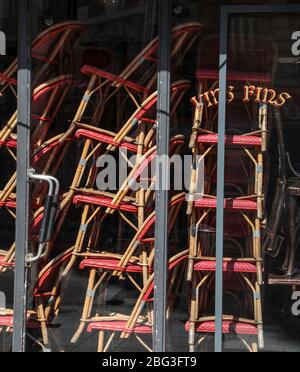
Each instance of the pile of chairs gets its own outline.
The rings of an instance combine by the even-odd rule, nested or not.
[[[37,265],[38,277],[35,285],[33,310],[28,311],[28,328],[42,330],[42,349],[50,349],[49,331],[56,326],[55,321],[60,310],[62,281],[79,262],[81,270],[88,270],[89,276],[79,327],[72,340],[76,342],[84,330],[99,332],[99,351],[107,351],[116,335],[125,340],[133,334],[146,350],[152,349],[140,336],[152,333],[153,317],[153,265],[154,261],[155,187],[156,180],[148,175],[147,169],[154,168],[157,151],[156,147],[158,38],[154,39],[121,73],[115,74],[87,64],[82,67],[79,81],[70,74],[75,47],[86,27],[78,22],[69,22],[53,26],[44,32],[32,43],[32,55],[34,60],[33,79],[32,131],[31,136],[32,157],[31,164],[38,173],[56,176],[61,170],[64,161],[73,144],[81,154],[70,185],[60,193],[53,234],[47,243],[45,252]],[[118,150],[125,161],[126,166],[132,169],[115,193],[99,190],[98,178],[99,166],[110,155],[116,158]],[[189,51],[195,44],[202,30],[202,24],[192,23],[174,28],[172,32],[172,67],[175,73]],[[137,290],[136,304],[131,314],[115,314],[106,310],[106,298],[112,280],[122,288],[125,280]],[[31,208],[30,247],[36,250],[39,239],[39,229],[44,218],[47,187],[40,183],[32,183],[31,188]],[[81,216],[74,245],[54,258],[57,251],[55,244],[74,209],[75,205]],[[67,100],[70,88],[83,89],[82,97],[74,111],[75,115],[61,131],[53,136],[53,126],[59,114]],[[0,136],[1,151],[6,152],[16,161],[17,128],[17,115],[15,111],[1,127]],[[16,174],[14,170],[0,192],[0,207],[15,218],[16,200]],[[190,87],[190,81],[176,79],[170,88],[172,122],[177,123],[177,109]],[[179,285],[175,279],[187,258],[187,252],[174,249],[170,254],[170,294],[178,292]],[[1,93],[7,97],[16,96],[16,79],[17,63],[13,62],[0,76]],[[170,192],[170,234],[181,208],[185,201],[185,193]],[[110,225],[118,227],[118,238],[130,236],[129,243],[118,247],[107,247],[104,230]],[[14,243],[9,247],[0,251],[0,273],[14,269],[15,247]],[[13,310],[1,309],[0,326],[2,331],[11,332],[13,325]],[[170,141],[170,154],[179,154],[185,142],[183,135],[175,134]],[[97,314],[92,314],[95,295],[100,299]],[[144,180],[148,186],[142,189],[134,187]],[[106,331],[112,333],[107,341],[105,335]],[[169,308],[176,297],[172,295]],[[120,171],[118,163],[116,173]]]
[[[263,261],[261,245],[261,230],[265,213],[265,198],[267,174],[265,173],[267,161],[268,137],[272,122],[267,104],[256,102],[248,102],[242,99],[245,86],[255,85],[261,87],[270,87],[276,59],[276,49],[270,41],[258,38],[241,41],[237,35],[229,35],[228,57],[228,80],[230,86],[234,86],[237,99],[231,101],[227,106],[226,131],[225,186],[224,215],[224,259],[223,263],[224,281],[224,300],[223,335],[238,335],[247,350],[254,352],[264,347],[261,287],[263,283]],[[212,103],[213,97],[206,101],[206,95],[210,95],[218,86],[219,71],[217,67],[218,59],[218,38],[210,37],[201,43],[199,53],[200,58],[197,76],[199,83],[198,96],[192,100],[195,107],[195,117],[190,144],[194,158],[194,167],[192,172],[187,212],[190,217],[190,240],[189,259],[187,279],[191,290],[190,315],[186,330],[189,334],[189,343],[190,351],[195,351],[196,347],[204,347],[208,335],[215,333],[215,302],[214,297],[216,262],[216,202],[218,125],[218,102]],[[256,61],[249,66],[245,61]],[[208,56],[207,51],[215,54]],[[203,184],[198,185],[203,177]]]
[[[158,37],[140,52],[124,70],[117,74],[89,65],[82,66],[79,80],[70,74],[75,47],[86,27],[78,22],[68,22],[51,27],[35,39],[32,46],[34,64],[31,147],[32,151],[31,165],[38,173],[56,176],[61,171],[66,157],[75,145],[79,155],[70,184],[59,195],[54,231],[37,266],[38,276],[35,284],[33,310],[28,311],[28,328],[41,330],[43,350],[50,348],[49,331],[54,327],[62,303],[61,288],[62,280],[76,267],[88,273],[88,281],[78,328],[71,341],[76,344],[83,332],[98,332],[98,352],[110,351],[113,342],[125,340],[132,336],[149,352],[152,346],[142,337],[153,334],[153,271],[155,248],[155,176],[149,174],[156,160]],[[264,341],[261,288],[264,282],[264,273],[261,234],[266,219],[267,157],[272,118],[271,108],[265,103],[242,99],[245,86],[271,87],[278,52],[271,41],[261,38],[242,40],[235,35],[229,35],[228,82],[234,86],[237,100],[229,99],[226,129],[224,259],[223,265],[225,314],[223,321],[223,334],[238,335],[247,350],[255,352],[264,347]],[[169,262],[168,319],[183,282],[189,286],[189,318],[185,328],[189,336],[189,348],[192,353],[199,347],[204,347],[208,335],[215,333],[214,296],[216,261],[216,211],[218,123],[218,37],[210,37],[200,42],[198,68],[196,72],[197,96],[192,101],[194,108],[194,120],[189,146],[193,156],[189,195],[170,190],[169,213],[169,235],[173,231],[182,207],[186,204],[189,223],[189,250],[179,251],[178,246],[169,248]],[[173,28],[171,58],[173,82],[170,88],[172,135],[170,142],[170,155],[181,154],[186,141],[178,125],[178,109],[191,87],[190,82],[182,79],[178,71],[189,51],[196,45],[202,30],[202,24],[192,23]],[[17,114],[14,109],[0,127],[0,156],[11,156],[14,168],[0,191],[1,218],[6,210],[14,221],[16,205],[16,178]],[[31,188],[31,206],[30,243],[35,250],[39,241],[39,229],[44,218],[47,189],[42,183],[32,183]],[[134,307],[124,314],[114,311],[106,304],[113,283],[114,291],[129,285],[135,290]],[[80,217],[72,246],[57,255],[56,243],[75,207]],[[0,76],[0,94],[16,100],[16,82],[17,64],[15,60]],[[53,127],[74,86],[81,95],[73,110],[75,115],[54,135]],[[116,190],[104,190],[104,180],[98,170],[109,159],[117,160],[111,176],[122,175],[126,167],[131,170],[118,187],[119,178],[112,179]],[[14,269],[15,242],[0,251],[0,273]],[[13,310],[0,309],[0,330],[11,333],[13,326]],[[107,229],[116,238],[114,246],[107,241]],[[255,61],[248,71],[245,61]]]

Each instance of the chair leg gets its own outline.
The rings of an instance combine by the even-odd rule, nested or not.
[[[99,332],[98,341],[98,352],[100,353],[104,352],[105,335],[105,331],[101,331]]]
[[[196,321],[198,316],[197,311],[198,306],[197,305],[196,287],[196,283],[195,274],[193,279],[192,286],[191,303],[190,318],[190,322],[189,341],[189,351],[191,352],[195,352],[196,325]]]
[[[253,343],[252,345],[252,349],[253,353],[258,353],[258,344],[257,343]]]
[[[297,245],[296,226],[296,219],[297,203],[294,196],[290,195],[289,198],[289,238],[290,252],[288,260],[288,265],[287,276],[291,276],[290,277],[294,274],[295,270],[295,265],[297,249]]]
[[[96,271],[94,268],[90,273],[87,291],[86,294],[84,306],[82,316],[79,327],[78,328],[71,341],[71,343],[76,343],[81,335],[84,329],[90,313],[90,310],[93,304],[94,294],[93,292],[96,275]]]
[[[45,313],[42,301],[41,299],[38,299],[38,318],[40,322],[43,341],[44,346],[47,348],[49,347],[49,339],[47,325],[46,320]]]

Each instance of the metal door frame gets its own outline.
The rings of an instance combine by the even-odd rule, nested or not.
[[[226,97],[227,75],[227,59],[228,37],[228,20],[230,16],[240,14],[244,15],[266,13],[272,14],[283,13],[300,13],[300,4],[298,5],[230,5],[221,6],[220,44],[219,80],[220,88],[218,122],[218,134],[219,138],[218,145],[218,161],[217,178],[218,182],[217,189],[217,220],[216,255],[217,259],[216,270],[216,281],[215,296],[216,300],[215,309],[215,352],[223,352],[223,334],[222,330],[223,320],[223,268],[224,246],[224,198],[225,194],[224,190],[225,170],[225,136],[226,114]]]
[[[25,263],[25,258],[28,253],[29,233],[29,184],[27,172],[30,164],[30,139],[31,117],[31,99],[32,95],[31,76],[31,0],[17,0],[17,5],[18,15],[17,19],[18,51],[18,77],[17,130],[17,191],[16,230],[16,248],[15,265],[14,288],[14,317],[13,340],[12,348],[13,352],[24,352],[26,345],[26,323],[27,301],[28,269]]]

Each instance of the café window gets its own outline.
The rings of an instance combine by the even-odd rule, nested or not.
[[[18,0],[2,0],[0,7],[0,29],[5,47],[0,59],[0,167],[1,171],[0,190],[0,346],[2,351],[65,352],[149,352],[156,351],[197,353],[214,351],[237,352],[294,352],[300,350],[300,257],[299,200],[300,190],[299,115],[300,1],[269,1],[149,0],[92,1],[84,0],[24,0],[21,7]]]

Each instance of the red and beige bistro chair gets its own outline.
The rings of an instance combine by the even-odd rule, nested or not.
[[[107,251],[96,253],[89,252],[78,253],[78,256],[84,258],[80,265],[81,270],[88,269],[90,273],[88,285],[81,319],[79,327],[72,340],[73,344],[77,342],[84,329],[86,324],[90,322],[94,299],[96,295],[97,290],[104,286],[107,288],[109,282],[113,277],[122,279],[122,282],[125,278],[140,292],[153,271],[154,255],[154,239],[153,237],[156,218],[155,212],[152,212],[137,232],[128,247],[121,253],[114,253]],[[185,195],[182,193],[173,197],[170,202],[170,209],[169,232],[170,233],[174,225],[181,207],[185,200]],[[141,251],[146,248],[147,258],[145,261]],[[140,274],[141,277],[139,281],[134,274]],[[105,303],[105,299],[103,297],[100,302]],[[102,292],[105,297],[105,293],[109,288]],[[99,310],[104,312],[104,308]],[[145,277],[145,268],[147,274]],[[139,284],[140,281],[144,284]]]
[[[152,348],[143,340],[142,336],[148,336],[153,334],[153,309],[149,313],[149,306],[151,306],[153,302],[154,281],[154,274],[151,274],[147,282],[141,290],[140,295],[131,314],[127,315],[123,314],[115,314],[108,316],[96,316],[95,318],[91,318],[87,328],[87,332],[99,332],[98,352],[107,352],[116,336],[119,336],[120,340],[127,341],[132,335],[148,352],[152,352]],[[188,251],[183,251],[170,259],[168,268],[169,274],[168,308],[172,308],[172,304],[176,299],[178,295],[180,287],[180,282],[178,278],[182,269],[184,272],[184,266],[188,255]],[[170,316],[171,311],[168,311],[168,319]],[[111,334],[107,339],[106,335],[107,333]]]
[[[68,270],[72,267],[78,254],[82,252],[84,246],[87,244],[85,251],[90,253],[95,252],[101,233],[102,225],[106,217],[118,212],[119,217],[127,224],[125,225],[135,232],[139,230],[139,217],[138,215],[140,206],[136,202],[137,199],[136,194],[140,191],[135,189],[135,185],[140,183],[143,188],[143,181],[147,181],[143,203],[143,224],[147,217],[153,210],[153,183],[155,179],[149,178],[149,171],[153,169],[153,165],[157,157],[157,150],[155,146],[147,151],[134,167],[128,177],[124,182],[116,194],[98,191],[94,189],[78,189],[73,199],[74,205],[83,205],[84,209],[82,214],[81,223],[74,248],[74,256],[69,265]],[[184,144],[184,137],[178,135],[171,139],[170,144],[170,152],[172,155],[179,154],[181,149]],[[88,236],[88,242],[85,241]]]
[[[58,327],[59,325],[55,324],[55,320],[59,314],[61,301],[61,274],[65,266],[68,262],[72,255],[72,250],[69,249],[52,260],[40,271],[34,291],[34,310],[27,312],[27,333],[30,333],[30,329],[40,329],[42,336],[42,345],[38,340],[34,340],[40,345],[41,345],[43,350],[49,350],[51,346],[49,338],[49,329]],[[0,309],[0,327],[1,331],[11,333],[13,330],[13,310],[7,309]]]
[[[33,152],[37,149],[46,141],[48,132],[64,102],[66,96],[73,82],[73,77],[70,75],[64,75],[55,78],[43,84],[34,90],[33,96],[32,115],[32,125],[33,127],[31,141]],[[16,160],[16,156],[17,138],[15,132],[17,124],[17,113],[15,113],[11,118],[2,128],[0,132],[0,147],[7,150],[14,160]],[[0,201],[5,202],[15,190],[16,184],[16,173],[14,173],[3,189],[0,194]],[[50,168],[53,159],[47,161],[46,168]]]
[[[90,75],[97,75],[97,79],[94,83],[97,85],[96,92],[98,96],[98,104],[95,105],[96,109],[93,118],[97,123],[101,120],[105,107],[107,107],[107,103],[121,91],[125,93],[125,97],[121,98],[117,101],[118,109],[117,114],[119,118],[117,128],[124,120],[124,116],[121,111],[125,111],[125,118],[128,112],[132,112],[132,107],[128,102],[128,98],[135,108],[139,108],[141,102],[145,100],[152,92],[156,90],[156,86],[158,59],[158,49],[159,41],[157,37],[148,44],[126,67],[119,75],[90,66],[84,66],[83,72]],[[175,72],[178,65],[181,65],[184,59],[199,37],[203,28],[202,24],[198,23],[187,23],[173,28],[172,35],[171,63]]]
[[[62,227],[68,212],[72,204],[74,197],[79,189],[86,188],[90,189],[94,187],[97,169],[95,166],[99,157],[115,152],[119,148],[127,149],[130,152],[137,155],[136,160],[138,161],[144,156],[147,151],[153,147],[155,143],[156,123],[156,114],[157,92],[155,92],[145,100],[126,122],[119,132],[115,133],[85,125],[80,122],[88,106],[88,101],[82,101],[73,122],[73,126],[78,129],[74,136],[84,139],[83,147],[80,159],[69,191],[60,205],[61,215],[58,221],[56,231],[59,232]],[[183,80],[172,84],[171,92],[172,114],[175,114],[177,106],[181,101],[184,94],[190,87],[190,82]],[[87,89],[85,96],[89,96],[92,92],[95,75],[91,77],[90,85]],[[145,132],[140,130],[141,126],[145,123],[149,129]],[[62,155],[66,152],[68,146],[65,146]]]
[[[231,206],[227,205],[225,212],[224,239],[224,257],[223,261],[224,281],[224,292],[230,297],[224,299],[224,306],[231,303],[230,298],[237,300],[232,308],[228,308],[228,313],[235,311],[234,314],[224,316],[223,333],[228,334],[248,335],[247,330],[253,330],[248,334],[256,337],[256,341],[250,347],[245,339],[241,339],[249,351],[253,346],[253,351],[257,351],[257,344],[261,350],[264,346],[261,290],[262,280],[262,260],[259,233],[257,233],[251,220],[255,220],[255,213],[251,212],[250,206]],[[215,232],[216,220],[214,215],[214,202],[210,203],[210,209],[205,209],[203,200],[203,213],[192,229],[191,233],[188,272],[188,278],[191,288],[190,318],[185,329],[189,332],[189,341],[190,351],[194,352],[198,344],[196,333],[205,333],[205,329],[212,329],[206,333],[213,333],[212,328],[214,320],[214,304],[210,302],[213,297],[215,274],[216,269],[215,246],[216,237]],[[198,340],[200,345],[205,339],[205,335]]]
[[[32,55],[34,62],[33,78],[35,87],[47,80],[57,75],[69,72],[69,57],[80,40],[81,36],[87,27],[83,23],[75,21],[70,21],[57,24],[45,30],[33,41],[32,48]],[[17,65],[17,60],[14,60],[10,66],[2,73],[0,75],[0,93],[3,94],[7,88],[11,88],[17,98],[16,88],[17,82],[16,74],[18,66]]]
[[[51,139],[33,151],[31,163],[38,173],[50,174],[55,175],[61,165],[63,159],[60,155],[61,151],[65,144],[76,139],[69,136],[67,132],[66,132]],[[33,217],[30,230],[33,237],[37,234],[37,230],[43,218],[44,208],[41,204],[44,202],[47,190],[43,185],[36,184],[33,185],[31,194],[33,202],[31,206]],[[13,192],[15,185],[15,176],[7,189],[2,190],[1,195],[3,195],[0,204],[1,209],[5,208],[13,218],[14,221],[15,217],[16,203],[16,196]],[[6,271],[9,268],[14,268],[15,246],[14,242],[8,250],[0,250],[0,272]],[[16,140],[12,145],[16,146]],[[34,195],[38,195],[38,198],[34,198]]]

